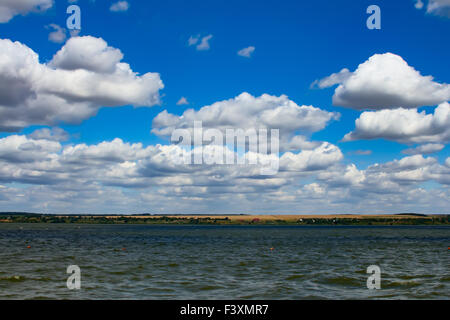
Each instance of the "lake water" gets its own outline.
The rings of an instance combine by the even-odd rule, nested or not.
[[[448,299],[450,295],[450,227],[319,227],[163,226],[136,225],[0,224],[0,299],[290,299],[363,299],[384,298],[407,299]],[[66,286],[68,265],[78,265],[81,269],[81,290],[71,291]],[[369,265],[378,265],[381,269],[381,290],[368,290],[366,284],[368,276],[366,270]]]

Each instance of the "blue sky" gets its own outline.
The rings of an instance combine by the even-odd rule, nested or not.
[[[96,114],[75,122],[57,119],[52,123],[31,123],[16,132],[0,132],[0,138],[15,135],[29,135],[39,129],[59,127],[70,134],[70,139],[60,142],[63,147],[81,144],[94,145],[119,138],[126,143],[141,143],[145,146],[168,143],[165,138],[151,133],[153,119],[162,111],[179,116],[188,108],[198,109],[216,102],[235,98],[245,91],[255,97],[265,94],[276,96],[285,95],[300,106],[311,105],[322,110],[341,113],[339,120],[330,120],[324,129],[305,134],[312,141],[325,141],[338,147],[344,156],[340,161],[343,166],[354,164],[361,171],[376,163],[386,163],[405,157],[404,150],[425,144],[412,141],[400,142],[380,137],[343,142],[344,136],[355,129],[355,123],[363,111],[332,104],[336,86],[321,89],[311,87],[312,83],[346,68],[352,72],[375,54],[392,53],[399,56],[423,76],[431,75],[436,83],[445,84],[449,82],[450,20],[444,13],[427,12],[427,2],[418,10],[413,0],[393,1],[260,1],[128,1],[129,9],[121,12],[111,12],[111,5],[118,1],[96,0],[79,0],[76,4],[80,6],[82,14],[80,37],[89,36],[105,40],[110,47],[120,49],[124,56],[122,61],[129,63],[132,70],[142,75],[148,72],[159,73],[165,88],[160,90],[161,104],[149,107],[136,107],[125,105],[109,108],[99,108]],[[37,53],[41,64],[49,63],[64,44],[49,41],[50,23],[65,28],[67,1],[60,0],[53,4],[48,10],[17,15],[7,22],[0,24],[1,38],[20,42]],[[367,6],[377,4],[381,9],[381,30],[369,30],[366,26]],[[450,156],[446,139],[425,142],[446,145],[441,151],[421,158],[434,157],[442,166]],[[189,37],[202,37],[213,35],[209,42],[210,50],[200,50],[188,45]],[[447,192],[448,186],[432,179],[417,181],[416,188],[435,189]],[[18,185],[26,189],[38,186],[11,179],[3,178],[5,186]],[[256,47],[250,57],[238,56],[237,51],[250,46]],[[433,113],[438,103],[417,110]],[[327,212],[341,207],[334,205],[317,210]],[[187,99],[189,105],[176,105],[182,96]],[[26,203],[21,203],[23,209],[38,209]],[[296,211],[295,205],[282,210],[288,212]],[[62,211],[69,211],[65,205],[60,205]],[[213,210],[213,204],[201,210]],[[137,192],[133,190],[121,189],[120,192]],[[136,211],[146,207],[144,202]],[[108,210],[100,205],[98,211]],[[49,199],[47,207],[54,207]],[[312,176],[304,181],[315,181]],[[400,204],[395,210],[404,209]],[[363,150],[370,154],[360,155]],[[252,207],[249,211],[260,210]]]

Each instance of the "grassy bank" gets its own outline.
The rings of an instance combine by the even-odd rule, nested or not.
[[[109,216],[99,215],[55,215],[33,214],[9,213],[0,213],[0,223],[68,223],[91,224],[162,224],[185,225],[450,225],[450,215],[429,215],[407,214],[385,215],[242,215],[216,216],[212,215],[208,216],[202,215],[158,215],[113,215]]]

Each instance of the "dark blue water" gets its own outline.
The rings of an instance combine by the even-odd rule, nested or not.
[[[450,227],[271,227],[98,225],[0,224],[0,299],[361,299],[384,298],[407,299],[448,299],[450,295]],[[68,290],[66,284],[67,277],[66,270],[69,265],[78,265],[81,269],[81,290]],[[366,285],[367,277],[366,270],[369,265],[378,265],[381,269],[381,290],[369,290]]]

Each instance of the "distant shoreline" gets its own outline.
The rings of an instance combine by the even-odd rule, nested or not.
[[[58,215],[23,213],[0,213],[0,223],[60,223],[69,224],[73,223],[84,224],[147,224],[188,225],[450,225],[450,215],[397,214],[357,215],[346,214],[326,215],[213,215],[152,215],[148,214],[140,215]]]

